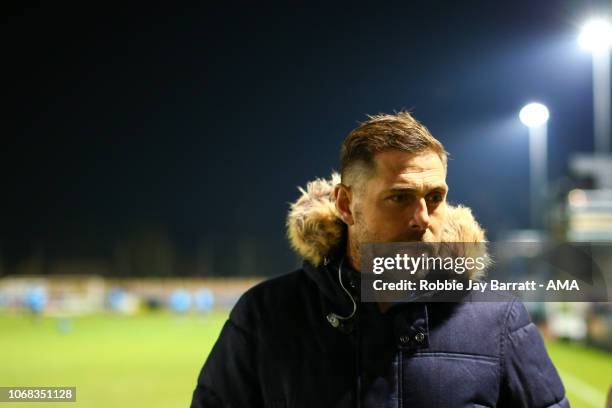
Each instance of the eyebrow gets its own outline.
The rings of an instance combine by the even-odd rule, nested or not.
[[[387,193],[412,193],[412,194],[420,192],[421,190],[416,188],[410,187],[401,187],[393,187],[384,191]],[[448,190],[448,186],[445,184],[437,184],[435,185],[425,185],[423,190],[430,192],[437,191],[446,193]]]

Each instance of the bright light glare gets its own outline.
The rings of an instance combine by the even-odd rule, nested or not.
[[[574,189],[569,192],[568,196],[568,200],[570,205],[576,207],[580,207],[585,206],[588,202],[587,196],[585,192],[585,191],[578,189]]]
[[[519,117],[522,123],[528,127],[536,127],[545,124],[549,118],[549,112],[546,106],[542,104],[538,103],[530,103],[522,108],[519,114]]]
[[[584,49],[593,52],[608,51],[612,44],[612,25],[608,22],[602,19],[596,19],[588,22],[584,25],[579,35],[578,40],[579,45]]]

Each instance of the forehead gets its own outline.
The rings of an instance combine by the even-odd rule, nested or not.
[[[403,187],[410,188],[425,188],[429,186],[436,186],[445,185],[446,171],[440,158],[436,153],[429,150],[417,153],[412,153],[395,150],[390,150],[378,153],[374,157],[377,171],[370,181],[373,181],[382,188],[399,188]]]

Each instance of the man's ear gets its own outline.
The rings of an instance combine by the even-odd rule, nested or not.
[[[335,186],[334,190],[335,204],[336,209],[341,219],[348,225],[353,225],[354,221],[353,214],[351,208],[353,197],[353,192],[350,187],[340,183]]]

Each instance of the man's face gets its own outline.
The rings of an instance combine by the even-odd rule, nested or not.
[[[354,224],[349,227],[349,235],[353,248],[358,250],[362,243],[375,242],[406,242],[415,241],[438,242],[441,236],[443,223],[446,215],[446,198],[448,187],[445,181],[446,173],[443,163],[436,153],[429,151],[417,153],[409,153],[396,150],[388,150],[375,155],[376,170],[371,178],[364,180],[362,188],[353,189],[353,212]]]

